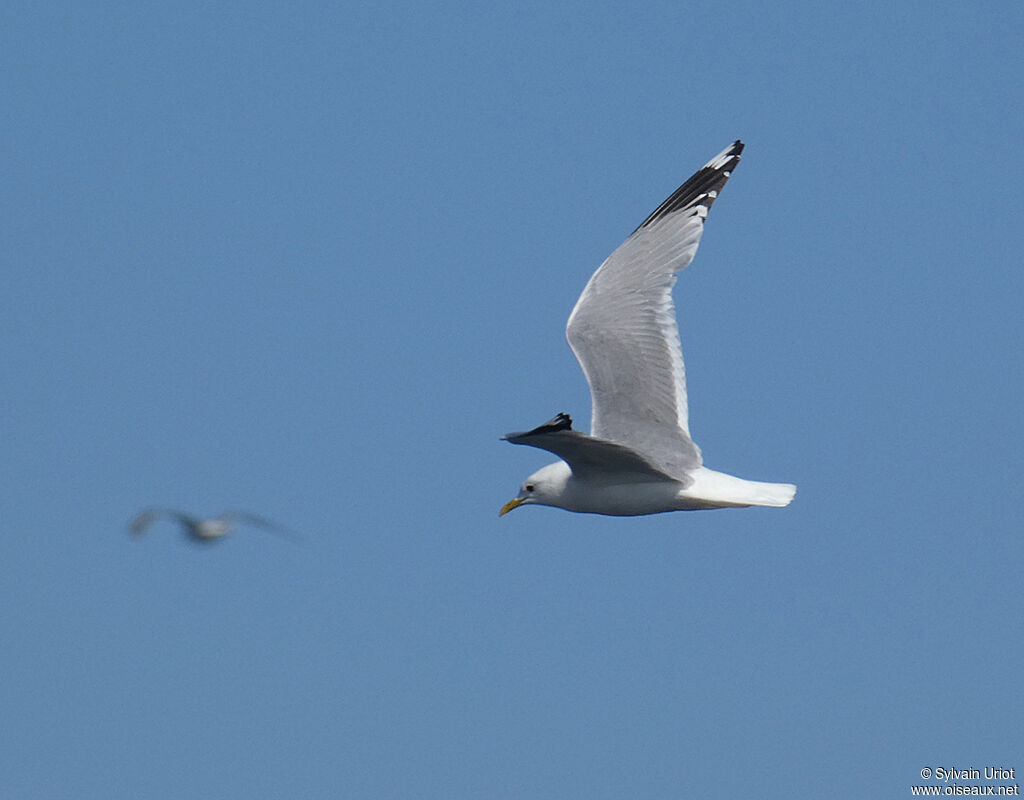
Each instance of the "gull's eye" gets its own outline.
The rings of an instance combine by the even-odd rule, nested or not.
[[[532,484],[527,484],[526,483],[525,488],[527,492],[533,492],[535,488],[536,487]]]

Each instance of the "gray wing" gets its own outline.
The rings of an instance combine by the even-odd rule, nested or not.
[[[187,527],[193,527],[200,521],[196,518],[176,510],[154,508],[144,510],[135,516],[129,524],[129,529],[132,535],[141,536],[150,525],[158,519],[162,518],[175,521]]]
[[[684,366],[672,294],[677,274],[692,261],[699,244],[708,211],[739,161],[744,144],[737,140],[705,165],[664,201],[594,273],[578,300],[567,325],[567,339],[587,379],[592,395],[592,436],[629,446],[665,473],[679,478],[703,464],[700,450],[690,437]]]
[[[615,482],[620,483],[677,480],[657,468],[642,456],[628,447],[617,443],[589,436],[571,429],[571,418],[565,413],[558,415],[547,423],[532,430],[507,434],[500,438],[513,444],[532,446],[551,452],[566,462],[577,478],[598,480],[604,475],[614,473]]]
[[[274,521],[253,513],[242,511],[232,511],[221,514],[219,519],[232,524],[246,524],[266,530],[296,541],[300,541],[302,537]]]

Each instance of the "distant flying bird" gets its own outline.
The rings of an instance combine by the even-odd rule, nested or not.
[[[162,509],[147,509],[138,514],[130,523],[129,528],[132,535],[139,538],[153,522],[162,519],[170,520],[180,524],[185,535],[193,540],[205,543],[220,539],[232,531],[237,525],[244,524],[259,527],[294,540],[297,538],[293,533],[274,522],[259,516],[245,512],[227,512],[214,517],[200,518],[176,510]]]
[[[705,165],[663,202],[591,276],[568,320],[567,339],[587,379],[592,397],[591,436],[572,429],[571,417],[563,413],[535,429],[506,435],[504,441],[544,449],[563,459],[537,471],[523,482],[519,494],[500,509],[500,516],[523,504],[543,504],[573,511],[615,515],[642,515],[669,511],[754,506],[787,506],[796,492],[795,485],[749,481],[703,467],[702,453],[690,437],[684,367],[672,294],[677,275],[695,256],[709,210],[739,161],[744,144],[737,140]]]

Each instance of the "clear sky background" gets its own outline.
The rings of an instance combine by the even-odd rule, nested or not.
[[[0,180],[0,486],[0,773],[5,798],[457,798],[906,797],[924,766],[1024,768],[1022,397],[1024,7],[1017,3],[410,3],[6,3],[0,27],[3,162]],[[700,252],[675,290],[690,387],[691,428],[712,469],[800,486],[792,507],[607,518],[533,507],[496,515],[548,454],[498,441],[566,410],[587,430],[590,394],[563,336],[567,316],[593,269],[687,176],[738,137],[748,149],[711,215]],[[239,507],[270,516],[304,534],[299,546],[254,529],[200,548],[166,525],[132,541],[126,521],[149,504],[208,514]]]

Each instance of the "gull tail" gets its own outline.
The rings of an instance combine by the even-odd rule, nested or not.
[[[785,507],[791,502],[796,492],[796,486],[792,484],[763,482],[744,479],[702,467],[693,474],[693,484],[681,493],[686,503],[685,508],[715,508],[756,506],[773,507]]]
[[[770,507],[785,507],[791,502],[795,495],[797,486],[790,484],[758,482],[750,481],[749,485],[750,493],[748,498],[750,505]]]

